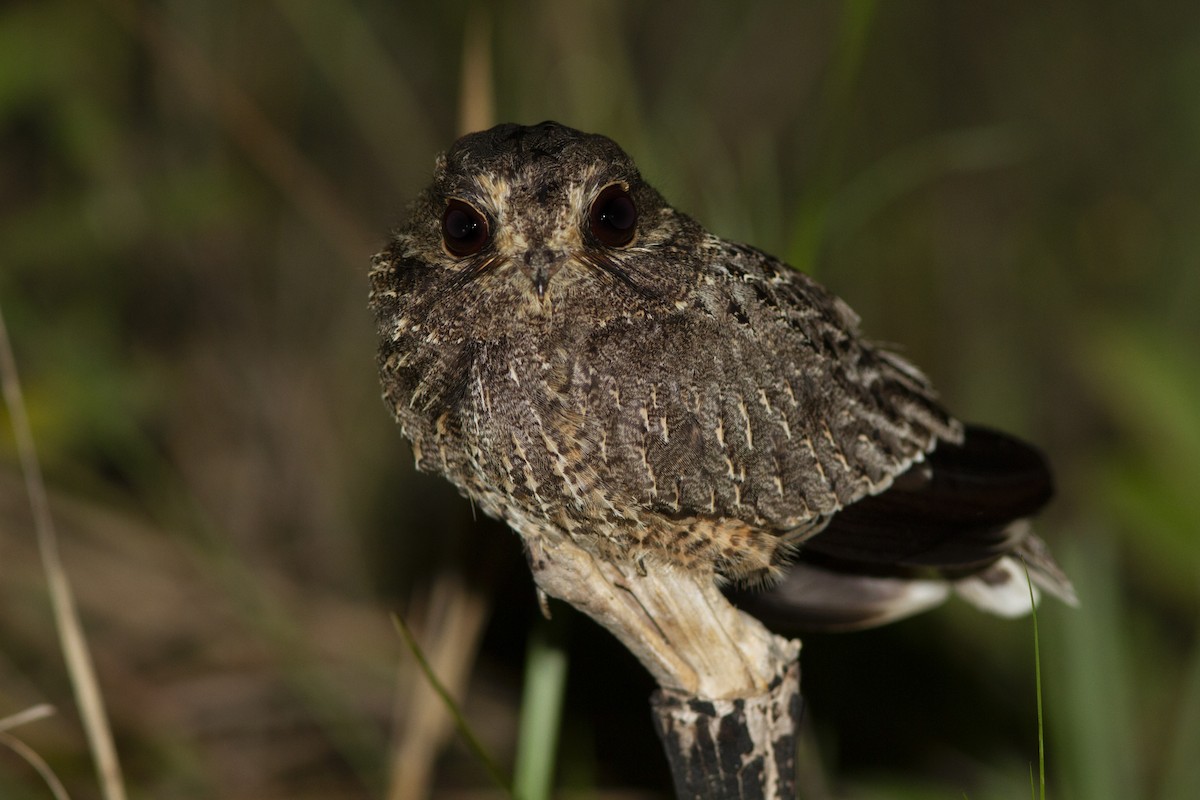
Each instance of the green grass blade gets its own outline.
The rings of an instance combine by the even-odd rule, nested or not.
[[[873,0],[855,0],[840,5],[841,15],[835,54],[825,85],[820,115],[824,153],[820,168],[811,178],[794,220],[794,234],[786,255],[789,263],[805,271],[813,269],[826,234],[828,206],[835,189],[841,181],[840,171],[844,160],[851,111],[854,107],[856,82],[861,71],[878,4]]]
[[[1022,560],[1030,596],[1034,638],[1036,699],[1037,709],[1039,770],[1038,783],[1040,792],[1036,797],[1045,800],[1046,795],[1045,782],[1045,747],[1042,682],[1040,655],[1040,641],[1037,616],[1037,604],[1027,564]],[[1032,767],[1031,765],[1031,794],[1033,788]]]
[[[565,643],[565,614],[550,620],[541,619],[533,630],[528,644],[513,792],[522,800],[548,800],[551,795],[568,665]]]
[[[491,779],[508,797],[513,798],[510,781],[473,732],[457,704],[443,684],[436,675],[408,626],[399,614],[393,614],[393,621],[404,642],[411,652],[432,688],[445,705],[466,744],[483,766]]]
[[[1195,797],[1200,786],[1200,762],[1194,755],[1200,751],[1200,647],[1197,647],[1192,657],[1178,703],[1179,710],[1174,735],[1171,742],[1161,791],[1158,796],[1162,800],[1182,800]]]

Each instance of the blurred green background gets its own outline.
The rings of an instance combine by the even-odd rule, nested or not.
[[[365,275],[369,261],[458,130],[462,97],[473,114],[494,86],[495,118],[530,123],[550,118],[615,137],[671,201],[725,237],[751,242],[818,276],[861,313],[868,336],[902,344],[961,417],[1009,429],[1044,447],[1056,467],[1061,493],[1038,527],[1078,584],[1081,610],[1045,605],[1040,615],[1050,796],[1078,800],[1200,797],[1200,499],[1200,5],[1190,2],[1021,2],[476,3],[11,0],[0,7],[0,303],[12,337],[61,535],[134,798],[492,797],[485,773],[447,729],[387,617],[400,610],[462,700],[475,731],[504,764],[513,758],[526,638],[538,612],[515,535],[481,519],[442,482],[413,473],[408,452],[378,397]],[[851,798],[1010,798],[1026,796],[1037,747],[1032,628],[955,605],[877,632],[805,639],[804,689],[828,792]],[[0,415],[0,717],[48,701],[61,713],[15,731],[59,772],[77,799],[98,796],[49,612],[7,417]],[[651,682],[612,639],[560,607],[571,659],[556,781],[564,797],[668,797],[671,785],[644,704]],[[32,768],[0,748],[0,797],[47,797]]]

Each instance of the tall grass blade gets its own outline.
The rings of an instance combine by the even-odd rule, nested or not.
[[[1089,800],[1120,800],[1148,796],[1140,777],[1149,771],[1143,755],[1129,744],[1138,729],[1138,710],[1144,705],[1137,686],[1143,667],[1137,666],[1138,646],[1130,619],[1130,604],[1123,594],[1116,539],[1100,525],[1094,525],[1085,541],[1083,536],[1060,538],[1061,565],[1071,577],[1084,603],[1062,630],[1063,642],[1053,653],[1061,688],[1062,713],[1051,720],[1052,731],[1056,731],[1058,748],[1064,755],[1059,764],[1064,786],[1069,786],[1073,797]]]
[[[821,247],[825,240],[828,205],[840,178],[850,117],[849,113],[853,106],[855,84],[861,69],[877,7],[875,0],[852,0],[841,5],[841,16],[836,50],[824,88],[824,95],[820,114],[824,155],[820,167],[810,180],[795,217],[794,232],[787,254],[789,263],[805,271],[812,271]]]
[[[1160,800],[1184,800],[1195,797],[1197,788],[1200,784],[1200,761],[1195,757],[1200,751],[1200,646],[1194,648],[1184,686],[1180,694],[1178,715],[1162,786],[1159,796]]]
[[[1028,570],[1028,566],[1022,557],[1022,564],[1025,571],[1031,604],[1034,639],[1035,669],[1036,701],[1037,709],[1039,766],[1038,775],[1039,794],[1040,800],[1045,800],[1046,795],[1045,782],[1045,747],[1042,682],[1040,655],[1040,640],[1038,628],[1037,609],[1037,603]],[[1033,788],[1032,767],[1031,765],[1031,794]]]

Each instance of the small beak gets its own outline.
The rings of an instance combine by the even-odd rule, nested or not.
[[[533,282],[535,290],[540,300],[544,299],[545,292],[547,288],[550,276],[548,270],[544,268],[538,268],[533,275]]]
[[[540,301],[544,298],[550,280],[566,260],[566,254],[546,248],[532,248],[524,253],[522,257],[524,271],[530,278]]]

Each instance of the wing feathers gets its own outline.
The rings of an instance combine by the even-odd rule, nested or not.
[[[850,505],[834,516],[821,534],[806,542],[803,553],[812,559],[870,568],[874,566],[962,569],[985,565],[1012,551],[1026,535],[1011,526],[1012,521],[1033,515],[1052,497],[1053,489],[1050,473],[1040,452],[1009,436],[980,427],[968,426],[963,444],[941,443],[935,451],[895,481],[888,490]]]

